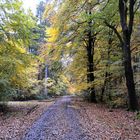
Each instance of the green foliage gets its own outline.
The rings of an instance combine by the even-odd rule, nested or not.
[[[48,78],[47,81],[46,86],[48,90],[48,94],[51,96],[55,96],[64,95],[66,94],[66,86],[64,82],[60,79],[59,79],[56,81],[50,78]]]
[[[34,40],[37,36],[34,34],[33,30],[36,26],[36,22],[31,12],[29,10],[26,14],[22,6],[22,2],[19,0],[14,0],[10,1],[8,0],[4,0],[0,2],[0,23],[1,21],[0,30],[0,90],[1,88],[0,95],[0,100],[7,100],[17,93],[18,90],[25,90],[28,88],[30,79],[31,77],[27,75],[35,68],[33,63],[36,63],[34,57],[30,54],[29,54],[27,50],[29,46],[35,44]]]
[[[14,93],[15,95],[15,89],[13,89],[9,82],[5,79],[0,79],[0,90],[1,88],[0,93],[0,101],[6,101],[10,99],[10,96],[11,98]]]

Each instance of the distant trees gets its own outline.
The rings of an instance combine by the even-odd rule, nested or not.
[[[37,7],[37,12],[36,16],[38,17],[39,21],[40,24],[44,22],[43,18],[43,14],[45,10],[45,5],[46,3],[42,1],[41,1]]]
[[[78,49],[76,49],[78,46],[78,44],[80,48],[79,52],[82,48],[85,52],[86,72],[87,77],[86,78],[87,85],[89,86],[88,90],[90,93],[90,101],[92,102],[96,102],[96,99],[94,85],[94,51],[96,36],[96,28],[94,33],[95,24],[94,21],[91,17],[92,17],[92,15],[94,4],[88,2],[84,4],[79,1],[77,3],[73,1],[67,1],[67,2],[61,5],[61,3],[59,8],[63,10],[61,12],[61,10],[56,13],[54,17],[55,17],[56,20],[52,22],[52,25],[57,28],[59,32],[58,39],[59,42],[63,49],[66,50],[66,54],[63,50],[60,50],[63,52],[62,55],[68,55],[70,60],[72,54],[75,58],[78,53]],[[73,51],[69,52],[67,50],[67,46],[65,47],[65,44],[70,44],[71,48]],[[72,47],[75,43],[75,45],[77,44],[76,48]],[[79,10],[81,10],[81,14],[80,15]],[[71,6],[71,8],[68,7]],[[78,78],[77,76],[76,80]],[[82,55],[81,58],[82,60]],[[73,56],[72,59],[74,58]],[[79,5],[79,9],[78,7]],[[61,15],[61,19],[60,17]]]

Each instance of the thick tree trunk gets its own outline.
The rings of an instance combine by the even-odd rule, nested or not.
[[[96,36],[94,33],[93,28],[93,23],[91,18],[88,22],[88,26],[87,39],[87,44],[86,48],[87,54],[87,83],[91,86],[88,89],[89,94],[90,94],[89,98],[90,102],[97,102],[96,99],[94,84],[93,85],[94,79],[94,48]],[[87,3],[89,4],[88,11],[86,11],[87,15],[90,16],[92,15],[91,9],[92,9],[91,3]]]
[[[93,30],[92,32],[93,25],[92,20],[89,20],[88,25],[87,40],[87,44],[86,48],[87,54],[87,83],[91,85],[90,86],[88,89],[89,94],[90,94],[89,98],[90,102],[96,102],[96,98],[94,84],[93,86],[94,78],[94,48],[95,38]],[[89,3],[89,11],[86,11],[86,12],[90,17],[92,13],[91,12],[91,3]]]
[[[136,1],[134,0],[119,0],[119,5],[120,21],[123,33],[122,43],[122,47],[124,56],[124,64],[125,70],[126,84],[128,92],[129,109],[134,111],[137,110],[138,110],[138,103],[136,95],[134,79],[132,67],[131,56],[131,52],[130,45],[131,37],[133,29],[134,17],[135,12],[134,11],[134,6]],[[129,8],[128,6],[129,4]]]
[[[94,86],[93,84],[94,80],[94,64],[93,60],[92,47],[88,47],[87,50],[87,56],[88,60],[87,65],[87,81],[90,85],[91,83],[91,86],[88,90],[90,94],[90,101],[92,102],[96,102],[96,98]]]
[[[125,70],[126,84],[128,92],[128,97],[129,109],[132,110],[138,110],[138,103],[136,95],[135,86],[133,72],[132,67],[131,56],[131,52],[130,47],[127,46],[129,45],[124,45],[124,60],[125,58],[124,63]]]

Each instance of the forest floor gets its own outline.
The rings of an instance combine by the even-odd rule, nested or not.
[[[21,140],[22,137],[25,133],[36,120],[38,120],[39,119],[43,112],[45,112],[48,107],[54,103],[54,101],[52,100],[46,100],[42,101],[32,101],[18,102],[16,101],[8,102],[8,111],[7,109],[6,113],[0,113],[0,140]]]
[[[93,104],[85,102],[79,98],[77,98],[70,96],[64,96],[64,97],[57,99],[55,103],[51,102],[34,103],[34,108],[30,109],[26,109],[29,111],[22,111],[22,108],[20,114],[15,113],[15,116],[7,118],[8,117],[0,117],[0,139],[3,140],[140,140],[140,121],[136,117],[136,113],[129,112],[122,109],[109,109],[103,105],[97,104]],[[26,112],[26,115],[23,116],[22,112]],[[40,104],[37,107],[36,104]],[[27,107],[31,108],[30,105]]]

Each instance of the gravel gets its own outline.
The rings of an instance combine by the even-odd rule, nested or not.
[[[80,118],[79,114],[77,110],[74,106],[71,105],[71,97],[67,96],[64,96],[64,97],[60,99],[53,105],[41,116],[39,120],[35,122],[28,132],[26,134],[22,140],[86,140],[87,134],[86,136],[79,122],[79,118]]]

